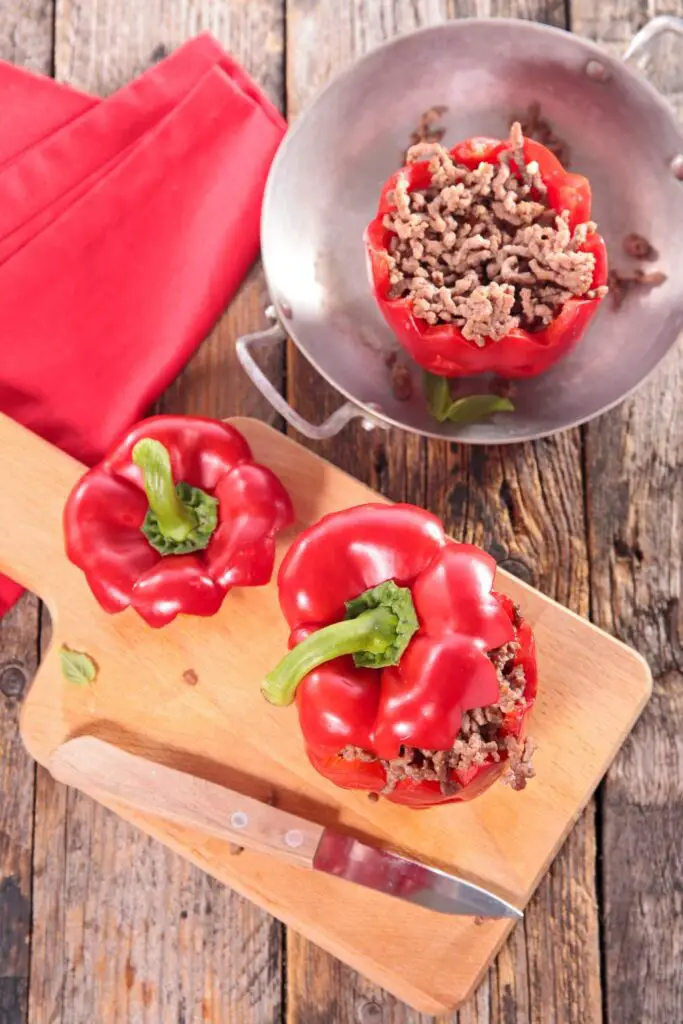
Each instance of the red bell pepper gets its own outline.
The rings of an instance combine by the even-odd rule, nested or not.
[[[389,268],[386,257],[392,232],[382,224],[385,214],[394,212],[393,192],[399,175],[406,176],[409,192],[427,188],[432,183],[428,160],[405,165],[388,179],[382,191],[377,214],[366,230],[365,240],[374,295],[382,313],[397,339],[421,367],[440,376],[456,377],[491,372],[509,378],[533,377],[548,369],[568,353],[580,340],[602,299],[577,297],[568,300],[548,326],[534,332],[518,328],[496,341],[489,339],[482,345],[467,339],[456,325],[443,323],[431,326],[413,314],[410,297],[390,298]],[[548,206],[558,213],[569,212],[569,230],[591,219],[591,188],[585,177],[567,172],[554,154],[539,142],[525,138],[523,148],[525,163],[538,162],[541,177],[546,186]],[[512,142],[488,138],[473,138],[460,143],[449,151],[453,161],[472,170],[482,163],[499,164],[501,155],[512,151]],[[601,236],[594,231],[578,249],[595,255],[592,289],[606,285],[608,271],[606,247]]]
[[[381,792],[387,780],[386,762],[399,756],[405,746],[428,751],[449,751],[458,737],[464,712],[496,703],[501,695],[497,673],[487,653],[516,641],[515,663],[523,668],[526,682],[523,701],[505,717],[501,735],[521,738],[536,691],[536,668],[533,636],[510,600],[492,590],[496,562],[479,548],[449,540],[436,516],[414,506],[369,504],[328,515],[298,537],[285,556],[278,577],[280,606],[291,630],[289,653],[267,677],[262,691],[271,704],[286,705],[295,700],[308,755],[315,768],[339,786]],[[387,799],[420,807],[451,800],[466,800],[487,788],[505,770],[506,750],[497,761],[490,757],[450,781],[457,792],[444,793],[438,781],[402,778]],[[341,755],[355,748],[357,756]]]
[[[63,516],[67,556],[85,573],[93,594],[106,612],[115,613],[132,606],[151,626],[162,627],[181,613],[209,616],[217,612],[230,588],[267,584],[273,572],[276,533],[294,521],[291,500],[279,480],[269,469],[254,463],[248,443],[239,432],[227,424],[199,417],[155,416],[136,425],[101,463],[85,474],[68,499]]]

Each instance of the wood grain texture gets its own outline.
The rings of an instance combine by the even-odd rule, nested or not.
[[[461,525],[462,538],[488,548],[505,568],[586,615],[588,599],[578,432],[530,446],[503,448],[486,452],[441,449],[441,460],[431,448],[428,466],[428,506],[444,517],[453,516]],[[500,960],[489,982],[498,1002],[492,1004],[491,1023],[504,1011],[511,1022],[541,1021],[592,1021],[601,1019],[597,899],[595,891],[596,847],[593,806],[576,826],[531,903],[524,924],[525,943],[517,934],[516,955],[511,948],[505,968]]]
[[[508,570],[586,616],[589,610],[588,573],[580,439],[578,431],[539,444],[484,450],[429,442],[394,431],[368,435],[356,424],[315,449],[396,500],[410,500],[437,512],[454,535],[483,545]],[[596,872],[595,812],[592,803],[532,901],[523,928],[519,928],[473,1004],[460,1012],[461,1024],[476,1020],[522,1024],[536,1020],[562,1024],[597,1024],[602,1018]],[[292,118],[342,66],[391,35],[450,17],[483,16],[516,16],[566,27],[565,0],[451,0],[447,3],[394,0],[371,4],[356,0],[312,4],[298,0],[288,7],[287,108]],[[319,950],[292,936],[288,940],[289,1024],[307,1020],[312,1011],[309,980],[317,977],[316,994],[324,988],[321,977],[328,977],[327,1000],[341,1022],[353,1021],[357,1002],[378,1006],[384,1024],[413,1020],[402,1007],[349,972],[344,973]],[[289,398],[301,413],[318,422],[341,402],[292,346],[288,374]],[[345,994],[349,989],[356,994],[352,1001]]]
[[[63,884],[66,913],[66,968],[60,1021],[158,1022],[235,1020],[239,1024],[250,1024],[255,1020],[272,1021],[278,1012],[271,981],[278,976],[278,927],[263,914],[246,915],[221,885],[148,837],[132,843],[130,826],[95,802],[69,790],[67,845],[67,873]],[[98,1016],[87,1015],[94,1005]]]
[[[68,793],[40,769],[36,795],[36,823],[31,1024],[119,1024],[234,1021],[238,1024],[268,1024],[279,1015],[282,996],[280,976],[281,926],[274,920],[80,794]],[[283,105],[283,3],[279,0],[244,3],[178,2],[174,0],[95,2],[56,0],[55,77],[101,95],[111,92],[199,31],[208,29],[236,56],[278,105]],[[271,413],[238,369],[233,351],[236,334],[255,329],[263,323],[264,289],[260,269],[254,268],[222,321],[160,403],[161,408],[220,416],[242,411],[268,419]],[[276,352],[267,365],[275,381],[282,375],[282,356]]]
[[[31,945],[31,965],[29,994],[30,1024],[61,1024],[65,986],[68,976],[67,936],[68,930],[65,917],[67,906],[67,841],[66,826],[68,811],[68,794],[66,788],[56,783],[42,766],[37,766],[34,812],[34,840]]]
[[[0,1021],[4,1024],[19,1024],[27,1019],[31,915],[31,886],[33,838],[32,819],[35,769],[21,742],[18,725],[20,703],[37,666],[38,602],[33,596],[25,595],[0,623]]]
[[[25,67],[37,73],[50,74],[52,69],[54,20],[53,0],[5,0],[0,5],[0,58]]]
[[[31,962],[29,994],[30,1024],[61,1024],[64,990],[67,974],[66,924],[65,920],[67,863],[67,851],[66,830],[68,793],[65,787],[57,784],[46,769],[37,764],[33,814],[34,842],[32,889]],[[39,637],[41,661],[47,651],[51,638],[51,621],[45,605],[41,605]]]
[[[655,698],[605,786],[603,834],[605,854],[601,883],[607,909],[604,943],[607,1019],[618,1024],[683,1020],[680,962],[683,936],[670,921],[680,922],[680,833],[683,808],[679,722],[683,706],[680,594],[682,422],[673,400],[683,384],[680,352],[636,399],[586,432],[592,571],[588,578],[581,490],[581,442],[571,434],[569,447],[509,450],[481,458],[477,451],[451,450],[394,434],[378,440],[351,429],[325,453],[393,497],[429,502],[459,534],[479,538],[510,569],[585,612],[590,598],[597,621],[638,645],[658,674]],[[138,840],[137,857],[155,860],[149,876],[157,901],[140,909],[156,915],[164,893],[181,894],[178,925],[171,914],[144,942],[141,976],[135,962],[120,958],[98,980],[98,999],[121,999],[121,1009],[102,1020],[151,1022],[202,1019],[240,1024],[279,1019],[280,929],[261,914],[241,916],[241,900],[230,901],[231,923],[237,938],[226,940],[225,913],[203,913],[221,887],[151,843]],[[460,1024],[542,1024],[547,1021],[598,1021],[595,886],[595,834],[591,820],[573,832],[548,879],[472,1001],[459,1013]],[[93,806],[75,794],[68,799],[75,826],[67,835],[66,792],[39,768],[36,798],[30,1024],[79,1024],[84,1017],[62,1017],[62,1010],[87,1013],[81,994],[64,998],[64,986],[87,981],[82,954],[97,943],[97,898],[108,897],[130,929],[135,909],[117,904],[138,861],[126,864],[108,847],[101,875],[119,866],[118,886],[89,878],[89,861],[78,845],[112,820],[118,845],[134,833],[103,810],[83,826],[81,808]],[[108,91],[203,25],[211,26],[280,102],[282,95],[282,5],[254,0],[146,0],[145,4],[58,0],[58,74],[94,89]],[[292,19],[302,10],[323,27],[290,34],[289,63],[308,64],[323,85],[325,67],[338,70],[329,52],[351,55],[404,27],[450,14],[515,15],[563,23],[565,0],[359,1],[352,5],[289,0]],[[426,1020],[290,932],[288,1020],[301,1024],[415,1024]],[[232,343],[237,334],[261,325],[266,291],[256,270],[218,329],[163,401],[164,409],[247,413],[273,421],[272,413],[236,368]],[[1,0],[0,54],[38,70],[50,70],[51,0]],[[618,49],[655,10],[682,13],[680,0],[644,5],[623,1],[572,0],[573,28]],[[0,623],[0,672],[8,652],[29,667],[35,654],[37,613]],[[15,715],[0,698],[0,779],[29,793],[33,774],[8,768],[16,764]],[[0,1023],[24,1020],[27,1000],[5,964],[20,962],[15,946],[0,945]],[[207,959],[194,955],[199,942],[230,945],[214,955],[211,970],[232,963],[231,1002],[225,1002],[225,985],[213,975],[200,1002],[185,995]],[[303,375],[301,387],[289,384],[299,409],[318,419],[340,402],[323,384]],[[7,824],[12,844],[27,839],[27,823],[0,810],[0,842]],[[92,884],[88,925],[74,918],[74,909]],[[273,380],[282,381],[282,359],[274,352],[266,365]],[[168,973],[159,967],[165,942],[183,949],[170,951]],[[670,64],[677,59],[674,43],[659,50]],[[0,895],[0,937],[8,918]],[[163,999],[149,976],[162,978]]]
[[[0,1024],[21,1024],[28,1019],[29,990],[32,932],[33,811],[35,787],[35,766],[23,747],[18,728],[20,703],[37,667],[39,623],[39,601],[27,593],[0,622]],[[0,58],[25,66],[36,72],[50,74],[52,64],[53,13],[51,0],[13,0],[0,4]]]
[[[428,505],[449,522],[459,523],[463,538],[486,547],[506,569],[586,617],[589,611],[588,574],[580,432],[574,431],[532,444],[486,449],[446,448],[427,462]],[[596,857],[595,806],[593,800],[569,837],[527,910],[523,928],[517,928],[507,950],[491,971],[488,1021],[515,1024],[540,1021],[550,1024],[598,1024],[602,1019]],[[525,18],[568,28],[565,0],[496,0],[491,4],[478,4],[476,14]],[[471,13],[467,4],[464,11],[456,0],[455,11],[460,16]],[[434,492],[441,477],[443,498]]]
[[[95,797],[104,793],[140,812],[162,817],[185,828],[194,829],[230,843],[269,854],[300,867],[312,869],[314,857],[324,831],[321,825],[283,811],[239,792],[137,755],[91,735],[82,735],[69,740],[54,751],[47,764],[51,774],[66,785],[89,793]],[[296,834],[296,842],[288,843],[289,834]]]
[[[112,617],[96,606],[82,573],[66,559],[62,549],[62,508],[82,468],[75,462],[0,415],[0,476],[15,478],[11,516],[0,517],[0,566],[20,579],[37,581],[56,617],[55,634],[23,708],[22,735],[31,754],[43,764],[66,738],[86,733],[261,799],[274,790],[279,808],[364,837],[483,884],[521,907],[525,906],[649,695],[649,672],[637,654],[501,569],[495,586],[520,603],[536,635],[543,686],[533,712],[534,733],[539,746],[535,767],[544,785],[530,786],[521,797],[502,785],[456,809],[443,805],[418,816],[385,801],[372,805],[363,794],[335,789],[312,768],[300,742],[295,712],[265,705],[257,686],[272,666],[272,650],[286,648],[286,630],[278,607],[276,583],[235,593],[212,619],[180,617],[163,630],[151,631],[133,611]],[[231,859],[225,844],[158,818],[137,814],[108,796],[103,802],[194,861],[412,1005],[425,1010],[452,1009],[468,996],[510,929],[508,923],[436,915],[400,900],[386,905],[387,897],[316,872],[305,872],[305,885],[297,869],[250,851]],[[260,422],[238,418],[232,422],[247,436],[257,460],[276,467],[296,509],[297,525],[277,538],[278,560],[296,533],[329,512],[377,499],[367,487]],[[60,645],[88,652],[99,667],[96,684],[86,691],[64,683],[59,660]],[[178,685],[189,666],[198,680],[194,686]],[[115,876],[119,844],[114,844],[110,875]],[[108,860],[109,848],[105,843],[97,867]]]
[[[587,495],[590,527],[591,593],[594,620],[635,646],[648,659],[655,677],[655,693],[638,727],[608,775],[601,804],[602,847],[601,897],[604,905],[605,1002],[609,1021],[670,1021],[683,1019],[683,905],[680,898],[683,873],[683,747],[680,726],[683,714],[683,619],[680,600],[683,577],[683,414],[679,400],[683,385],[683,348],[680,344],[634,398],[586,429]],[[617,56],[646,18],[634,5],[618,0],[597,8],[586,0],[574,0],[573,21],[575,29],[593,37]],[[667,91],[682,119],[681,39],[670,38],[657,43],[651,64],[656,83]],[[683,15],[682,0],[647,4],[647,17],[662,13]],[[624,235],[632,229],[624,210]]]
[[[441,448],[440,453],[430,449],[428,468],[428,506],[446,519],[451,515],[461,526],[461,538],[485,546],[505,568],[584,615],[588,613],[588,584],[582,500],[579,434],[575,432],[527,446],[514,446],[484,451]],[[521,951],[517,981],[510,992],[500,978],[492,978],[492,989],[503,994],[510,1020],[522,1022],[529,1020],[587,1022],[601,1019],[597,896],[595,890],[596,845],[593,806],[589,807],[535,895],[524,922],[525,946]]]
[[[315,3],[304,0],[289,0],[287,23],[287,113],[290,124],[333,76],[361,55],[396,34],[445,20],[449,14],[447,0],[325,0]],[[287,1024],[322,1024],[328,1020],[346,1024],[413,1024],[426,1019],[327,954],[322,949],[290,930],[287,937]],[[337,437],[314,447],[316,451],[393,499],[423,502],[427,442],[395,430],[367,434],[356,420]],[[322,421],[342,403],[339,395],[320,377],[292,343],[288,353],[288,398],[298,411],[315,423]],[[302,444],[311,443],[295,434]]]

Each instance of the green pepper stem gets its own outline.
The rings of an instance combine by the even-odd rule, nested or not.
[[[298,684],[310,672],[324,663],[340,656],[364,652],[381,655],[395,642],[399,619],[390,609],[380,606],[366,611],[354,618],[335,623],[315,632],[290,651],[266,678],[261,692],[270,703],[281,706],[289,705],[293,702]]]
[[[169,453],[162,443],[150,438],[142,438],[132,449],[132,461],[143,470],[144,487],[150,507],[156,517],[159,530],[163,536],[177,542],[185,541],[197,526],[197,519],[193,512],[185,506],[178,496],[173,478]]]

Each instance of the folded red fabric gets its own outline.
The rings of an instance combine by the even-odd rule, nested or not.
[[[98,460],[124,428],[140,416],[172,380],[225,307],[257,253],[261,199],[269,166],[285,130],[285,123],[271,103],[210,37],[202,35],[103,102],[5,65],[0,66],[0,96],[9,121],[17,122],[0,143],[0,285],[3,325],[0,367],[0,409],[88,464]],[[0,615],[9,605],[19,589],[0,579]],[[26,109],[42,111],[31,129],[19,124]],[[4,88],[15,98],[7,104]]]
[[[31,147],[100,102],[98,98],[6,62],[0,60],[0,96],[2,100],[3,130],[0,134],[0,169]]]

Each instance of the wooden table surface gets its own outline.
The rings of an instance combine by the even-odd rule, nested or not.
[[[370,437],[353,427],[316,449],[393,499],[415,501],[440,514],[452,534],[486,546],[505,567],[636,647],[650,663],[656,683],[651,703],[474,999],[453,1019],[462,1024],[679,1024],[683,1019],[683,658],[680,596],[683,560],[683,354],[679,348],[632,400],[588,427],[525,446],[477,449],[426,441],[397,432]],[[426,1020],[80,794],[60,787],[24,753],[17,729],[21,701],[49,633],[49,622],[36,599],[28,595],[0,624],[0,1024],[423,1024]],[[0,0],[0,56],[95,93],[108,94],[202,28],[210,30],[248,69],[291,119],[350,60],[398,32],[460,16],[517,16],[572,28],[618,53],[649,16],[683,12],[683,0],[297,0]],[[163,410],[225,416],[242,413],[277,422],[235,363],[234,338],[263,324],[267,298],[262,273],[255,267],[225,317],[159,405]],[[292,348],[273,359],[268,370],[300,411],[317,421],[340,402]],[[675,97],[683,98],[682,64],[674,43],[660,52]]]

